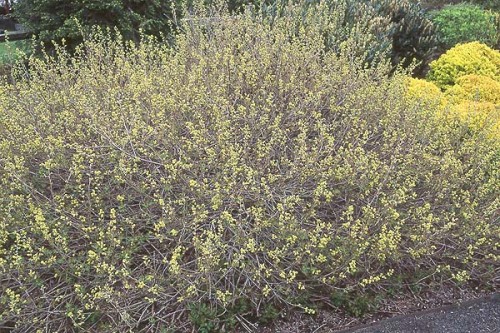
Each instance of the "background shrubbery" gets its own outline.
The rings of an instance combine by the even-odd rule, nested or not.
[[[414,2],[418,2],[422,4],[424,8],[435,9],[439,9],[449,5],[465,3],[469,3],[478,5],[485,9],[489,9],[493,10],[500,11],[500,3],[496,0],[470,0],[466,1],[462,0],[411,0]]]
[[[444,49],[448,49],[459,43],[464,43],[474,41],[481,42],[490,46],[496,46],[500,41],[500,21],[499,14],[488,10],[483,9],[479,6],[465,3],[447,6],[440,10],[436,11],[433,15],[432,19],[436,26],[439,36],[439,41]]]
[[[470,0],[469,2],[480,5],[481,6],[486,9],[491,9],[500,12],[500,4],[498,1],[494,0]]]
[[[415,60],[423,65],[416,70],[424,68],[436,46],[435,32],[432,23],[426,16],[419,4],[406,0],[344,0],[332,1],[314,0],[310,1],[292,0],[242,0],[216,1],[204,1],[204,4],[215,4],[217,8],[227,7],[231,13],[240,13],[246,10],[251,10],[270,19],[278,17],[286,12],[285,8],[290,6],[301,7],[301,12],[296,16],[297,25],[307,29],[303,21],[313,7],[314,14],[322,13],[316,20],[306,19],[307,23],[320,26],[322,30],[322,38],[327,48],[338,49],[338,44],[348,39],[350,35],[359,33],[359,29],[370,30],[371,40],[363,39],[364,45],[360,45],[366,53],[367,63],[378,62],[382,56],[392,60],[393,67],[403,62],[407,67]],[[90,27],[97,25],[103,28],[117,28],[125,38],[137,41],[141,30],[145,33],[156,36],[167,36],[176,31],[185,14],[204,7],[199,1],[115,1],[111,2],[72,0],[63,4],[58,0],[20,0],[16,5],[16,17],[38,36],[40,40],[47,42],[65,40],[66,45],[74,47],[82,40],[82,35],[89,32]],[[206,17],[214,14],[206,12]]]
[[[457,45],[449,50],[438,59],[434,61],[430,64],[430,70],[428,74],[428,78],[442,88],[445,89],[455,84],[458,78],[465,75],[474,74],[489,77],[495,80],[500,80],[500,52],[478,42],[472,42],[470,43]]]
[[[414,79],[410,81],[408,93],[410,97],[425,100],[433,99],[442,110],[451,111],[447,116],[456,116],[473,129],[489,127],[489,135],[500,138],[500,52],[478,42],[457,45],[430,64],[431,69],[428,75],[429,82]]]
[[[500,80],[495,80],[487,76],[471,74],[459,77],[456,81],[456,84],[447,90],[446,92],[452,100],[475,100],[483,102],[489,102],[500,105]]]
[[[28,29],[37,35],[40,40],[47,42],[65,39],[66,43],[74,47],[82,40],[82,32],[87,33],[94,26],[117,28],[128,39],[138,40],[141,30],[146,33],[158,36],[160,33],[167,34],[175,22],[176,15],[175,8],[180,5],[182,1],[144,0],[115,0],[111,1],[93,0],[17,0],[14,4],[14,16]]]
[[[338,47],[339,41],[356,34],[356,27],[362,23],[366,25],[376,38],[364,47],[364,51],[368,52],[368,62],[373,62],[379,56],[385,54],[391,61],[393,66],[402,65],[407,68],[414,61],[419,62],[415,72],[421,72],[425,67],[437,45],[436,32],[432,23],[426,16],[424,11],[419,4],[406,0],[373,0],[369,1],[358,0],[354,1],[313,1],[313,10],[318,11],[314,3],[321,3],[328,8],[329,15],[320,15],[322,19],[330,17],[330,29],[325,29],[324,33],[327,38],[326,48]],[[317,21],[312,24],[323,24],[327,22]],[[307,8],[312,2],[305,2]]]
[[[137,45],[101,35],[88,39],[71,57],[60,47],[56,58],[29,58],[26,67],[18,67],[12,85],[1,85],[0,113],[0,323],[25,331],[45,330],[62,332],[76,330],[187,331],[192,325],[203,331],[229,329],[246,318],[269,321],[289,306],[313,314],[324,300],[359,315],[362,308],[354,306],[372,292],[381,292],[395,280],[421,284],[477,282],[480,287],[494,282],[498,260],[500,157],[496,139],[456,122],[444,123],[436,115],[436,105],[406,97],[405,76],[397,71],[389,78],[392,67],[380,61],[367,70],[361,46],[377,36],[361,22],[336,49],[325,49],[322,21],[332,30],[342,27],[342,17],[326,16],[320,5],[296,22],[303,8],[290,6],[277,18],[221,15],[213,19],[189,17],[171,49],[147,38]]]

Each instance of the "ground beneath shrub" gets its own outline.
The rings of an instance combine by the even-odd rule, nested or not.
[[[374,325],[342,331],[337,333],[489,333],[500,332],[500,294],[496,294],[488,297],[470,301],[463,303],[408,315],[400,316],[382,321]]]
[[[378,333],[456,333],[477,333],[500,332],[500,292],[489,293],[466,290],[445,289],[440,291],[422,295],[403,296],[393,299],[382,305],[376,313],[370,314],[362,318],[351,317],[340,311],[330,310],[320,310],[316,316],[310,316],[299,313],[291,314],[279,320],[271,327],[261,327],[247,323],[242,323],[248,326],[240,332],[249,331],[263,333]]]

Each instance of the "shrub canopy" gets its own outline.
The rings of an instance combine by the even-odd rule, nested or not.
[[[500,3],[496,0],[470,0],[471,3],[477,4],[486,9],[490,9],[500,13]]]
[[[470,74],[459,77],[456,81],[456,84],[447,90],[446,93],[452,100],[473,100],[492,103],[500,106],[500,82],[489,77],[480,75]]]
[[[487,128],[490,136],[500,138],[500,105],[489,102],[470,100],[464,100],[452,106],[450,115],[458,118],[462,122],[468,126],[473,130],[481,130]]]
[[[500,13],[495,13],[491,11],[485,10],[478,6],[472,4],[463,3],[459,4],[446,6],[442,9],[435,12],[432,19],[437,28],[437,32],[439,36],[439,40],[445,49],[450,48],[459,43],[464,43],[476,41],[486,44],[492,47],[496,45],[500,42],[500,28],[498,21]]]
[[[361,29],[338,46],[338,52],[325,51],[321,28],[304,29],[296,25],[294,7],[290,14],[274,19],[222,15],[216,19],[193,17],[177,37],[174,50],[147,39],[137,45],[103,36],[88,39],[72,57],[59,47],[57,57],[29,58],[28,68],[18,67],[13,84],[0,87],[0,323],[25,331],[47,330],[61,332],[79,330],[151,332],[164,330],[189,331],[192,325],[205,330],[227,328],[244,315],[264,319],[290,306],[314,314],[316,296],[328,297],[340,292],[363,294],[378,289],[389,280],[420,276],[418,283],[444,280],[490,282],[496,278],[500,167],[500,154],[481,133],[471,133],[459,124],[445,125],[434,117],[433,112],[405,99],[404,77],[398,72],[388,79],[390,67],[382,63],[366,70],[362,56],[353,56],[370,33]],[[312,14],[305,21],[327,18]]]
[[[287,7],[294,6],[302,8],[296,11],[297,21],[308,15],[309,10],[325,12],[315,22],[308,19],[310,24],[320,25],[324,31],[322,38],[325,42],[325,47],[337,49],[339,42],[347,40],[352,31],[361,27],[368,28],[373,40],[366,41],[367,63],[377,62],[382,54],[390,58],[394,66],[399,65],[402,61],[407,68],[414,61],[421,63],[420,69],[426,65],[437,44],[433,24],[426,16],[420,5],[407,0],[339,0],[333,1],[315,0],[311,1],[293,0],[214,0],[207,1],[191,0],[160,1],[126,0],[115,1],[79,0],[62,1],[56,0],[20,0],[16,5],[16,14],[19,20],[39,36],[40,40],[47,41],[65,39],[66,43],[74,48],[82,39],[82,33],[86,34],[92,26],[106,27],[120,31],[126,39],[138,40],[141,29],[144,34],[168,36],[175,28],[179,28],[179,22],[187,13],[202,8],[208,8],[207,4],[216,4],[220,7],[227,7],[233,14],[247,10],[254,11],[256,16],[263,15],[271,19],[285,13]],[[211,16],[214,12],[206,12],[206,16]]]
[[[394,66],[402,64],[407,68],[414,62],[418,63],[416,70],[418,72],[424,69],[438,44],[433,23],[427,16],[419,3],[415,3],[409,0],[339,0],[335,1],[313,0],[309,1],[293,0],[284,0],[264,1],[230,1],[230,7],[251,3],[264,15],[273,17],[281,15],[286,12],[285,7],[294,4],[301,6],[303,11],[298,15],[299,20],[311,8],[317,15],[318,5],[329,15],[320,15],[321,20],[316,20],[314,24],[323,26],[327,48],[337,48],[339,39],[344,39],[350,35],[353,28],[362,24],[369,27],[370,31],[376,38],[364,46],[368,53],[368,62],[377,61],[380,54],[386,54]]]
[[[139,29],[145,33],[157,35],[161,33],[166,34],[170,29],[170,24],[174,16],[172,4],[177,1],[149,0],[114,0],[110,1],[94,0],[18,0],[14,5],[16,18],[44,41],[59,40],[64,39],[73,46],[80,42],[82,37],[82,32],[86,33],[90,27],[95,26],[117,28],[125,37],[137,40],[139,36]]]
[[[470,74],[480,75],[492,78],[493,80],[500,81],[500,51],[491,48],[484,44],[477,42],[470,42],[472,43],[460,44],[447,51],[436,60],[430,63],[430,70],[428,74],[428,79],[434,82],[441,88],[446,89],[455,84],[459,77]]]

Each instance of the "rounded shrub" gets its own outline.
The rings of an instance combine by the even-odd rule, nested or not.
[[[353,36],[340,46],[339,52],[324,51],[320,29],[294,30],[287,16],[268,22],[247,16],[222,15],[215,20],[189,20],[171,50],[147,38],[137,45],[102,36],[87,40],[71,58],[59,47],[57,57],[29,58],[27,68],[18,67],[13,84],[0,85],[0,295],[0,323],[18,331],[131,331],[138,332],[227,330],[244,317],[273,319],[281,309],[292,308],[314,314],[318,301],[340,291],[357,296],[381,289],[393,279],[426,275],[413,283],[441,287],[442,281],[490,283],[496,278],[498,222],[499,155],[488,140],[436,120],[431,111],[405,99],[404,76],[397,72],[388,77],[390,67],[380,64],[369,69],[350,52],[360,36]]]
[[[407,79],[406,84],[407,91],[406,92],[406,96],[411,102],[419,104],[422,108],[428,111],[433,112],[437,115],[441,113],[446,107],[448,103],[448,101],[441,89],[431,82],[422,79],[412,78],[411,77]]]
[[[406,95],[410,100],[419,103],[425,110],[432,110],[437,118],[449,124],[457,120],[475,132],[485,132],[488,136],[493,137],[500,138],[500,134],[498,130],[500,125],[500,83],[487,77],[475,75],[467,75],[457,79],[457,84],[451,87],[444,93],[433,83],[425,80],[412,78],[407,78],[407,90]]]
[[[464,3],[446,6],[442,9],[434,13],[432,19],[437,28],[440,43],[447,49],[459,43],[464,43],[474,41],[478,41],[486,44],[490,46],[494,46],[498,43],[500,36],[500,32],[497,25],[498,14],[484,9],[476,5]]]
[[[444,96],[440,88],[432,82],[421,79],[415,78],[408,78],[407,83],[407,96],[413,99],[418,100],[437,101],[439,102],[443,100]]]
[[[486,131],[488,135],[498,139],[500,139],[500,105],[496,105],[490,102],[463,101],[451,107],[451,115],[458,118],[463,123],[470,127],[474,131]]]
[[[500,82],[500,51],[491,48],[484,44],[477,42],[472,42],[465,44],[460,44],[449,50],[438,59],[430,63],[430,70],[427,77],[441,88],[445,89],[455,84],[457,79],[462,76],[470,74],[474,74],[489,77]]]
[[[455,103],[466,100],[485,102],[489,102],[500,105],[500,81],[497,81],[489,77],[480,75],[470,74],[458,78],[455,85],[446,90],[446,94],[451,101]]]

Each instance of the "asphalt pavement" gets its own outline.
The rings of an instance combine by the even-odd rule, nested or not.
[[[500,293],[497,293],[481,299],[470,301],[460,304],[392,318],[380,321],[371,325],[368,325],[338,332],[336,333],[500,333]]]

